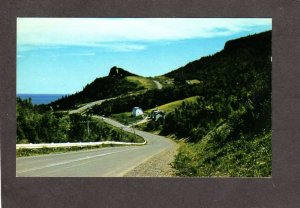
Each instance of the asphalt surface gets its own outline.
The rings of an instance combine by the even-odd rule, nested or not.
[[[24,157],[16,159],[16,176],[19,177],[118,177],[122,176],[131,170],[149,159],[165,150],[168,150],[173,148],[175,144],[170,140],[164,137],[141,131],[132,129],[112,120],[106,118],[104,121],[118,127],[122,127],[126,131],[134,132],[138,135],[142,136],[147,142],[147,145],[141,146],[110,147],[85,151],[72,152],[56,154],[52,154],[40,156]]]
[[[159,82],[155,80],[152,81],[156,84],[157,88],[158,89],[162,89],[162,84]]]
[[[69,111],[69,114],[80,113],[81,113],[94,106],[95,105],[100,105],[102,102],[118,98],[119,97],[114,97],[116,98],[110,98],[96,101],[84,104],[83,106],[77,109]]]

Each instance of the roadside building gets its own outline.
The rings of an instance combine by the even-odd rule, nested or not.
[[[134,107],[132,110],[132,116],[136,116],[143,115],[144,114],[142,109],[139,107]]]
[[[150,115],[150,118],[154,121],[158,121],[160,119],[164,119],[165,117],[165,112],[161,110],[153,110]]]

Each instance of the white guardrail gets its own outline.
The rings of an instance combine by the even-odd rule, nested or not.
[[[114,141],[105,141],[101,142],[88,142],[70,143],[49,143],[31,144],[18,144],[16,145],[16,149],[28,149],[45,148],[49,148],[66,147],[80,147],[91,146],[95,146],[104,144],[108,144],[125,145],[144,145],[148,142],[145,141],[142,143],[121,142]]]

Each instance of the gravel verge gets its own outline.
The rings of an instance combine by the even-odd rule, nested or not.
[[[159,153],[148,160],[144,162],[128,172],[123,176],[127,177],[170,177],[174,176],[174,170],[171,166],[170,163],[172,163],[174,159],[174,157],[177,152],[178,145],[176,144],[175,143],[172,149],[164,150],[165,151]]]

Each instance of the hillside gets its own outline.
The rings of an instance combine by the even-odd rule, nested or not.
[[[226,42],[223,50],[213,55],[211,55],[189,63],[186,65],[168,73],[163,76],[175,79],[178,82],[184,82],[187,80],[197,79],[201,81],[208,83],[218,85],[214,87],[219,87],[224,84],[224,80],[228,78],[235,78],[234,74],[240,74],[246,70],[249,70],[248,64],[252,65],[253,70],[262,70],[256,67],[261,64],[265,64],[270,62],[271,54],[271,31],[267,31],[259,34],[250,36],[244,37]],[[208,78],[208,76],[212,76],[212,75],[216,78]],[[256,72],[260,73],[263,71],[258,71]],[[219,85],[216,84],[220,81]]]
[[[134,83],[139,87],[149,90],[150,89],[156,89],[156,86],[154,82],[153,81],[153,80],[143,77],[139,76],[128,76],[124,78],[126,79],[126,80],[130,82]]]
[[[101,105],[92,109],[92,113],[109,115],[130,111],[134,105],[147,109],[194,96],[201,96],[193,103],[183,103],[167,114],[163,123],[148,122],[144,129],[150,131],[160,131],[160,135],[171,135],[180,140],[184,138],[185,142],[181,146],[173,164],[177,176],[242,176],[257,177],[262,176],[267,177],[271,175],[271,73],[271,31],[262,33],[253,35],[229,41],[225,44],[224,49],[217,53],[192,62],[162,76],[161,80],[165,80],[173,84],[160,90],[151,90],[141,95],[137,95],[105,102]]]
[[[121,68],[112,67],[110,71],[108,76],[104,77],[96,78],[92,83],[88,84],[84,87],[82,91],[76,93],[62,98],[49,104],[53,109],[57,109],[62,110],[75,108],[81,104],[113,97],[119,96],[130,92],[134,92],[142,90],[147,88],[142,84],[138,83],[134,80],[139,80],[139,76],[131,73]],[[145,78],[141,78],[144,82],[142,83],[146,83]]]
[[[205,57],[190,63],[165,75],[170,78],[174,78],[176,82],[184,84],[186,80],[198,79],[204,89],[198,94],[202,97],[195,103],[181,106],[166,116],[165,123],[160,127],[162,135],[174,134],[179,138],[187,138],[186,143],[181,146],[173,164],[177,171],[176,175],[187,176],[270,176],[271,172],[271,60],[271,31],[228,41],[223,50],[211,56]]]

